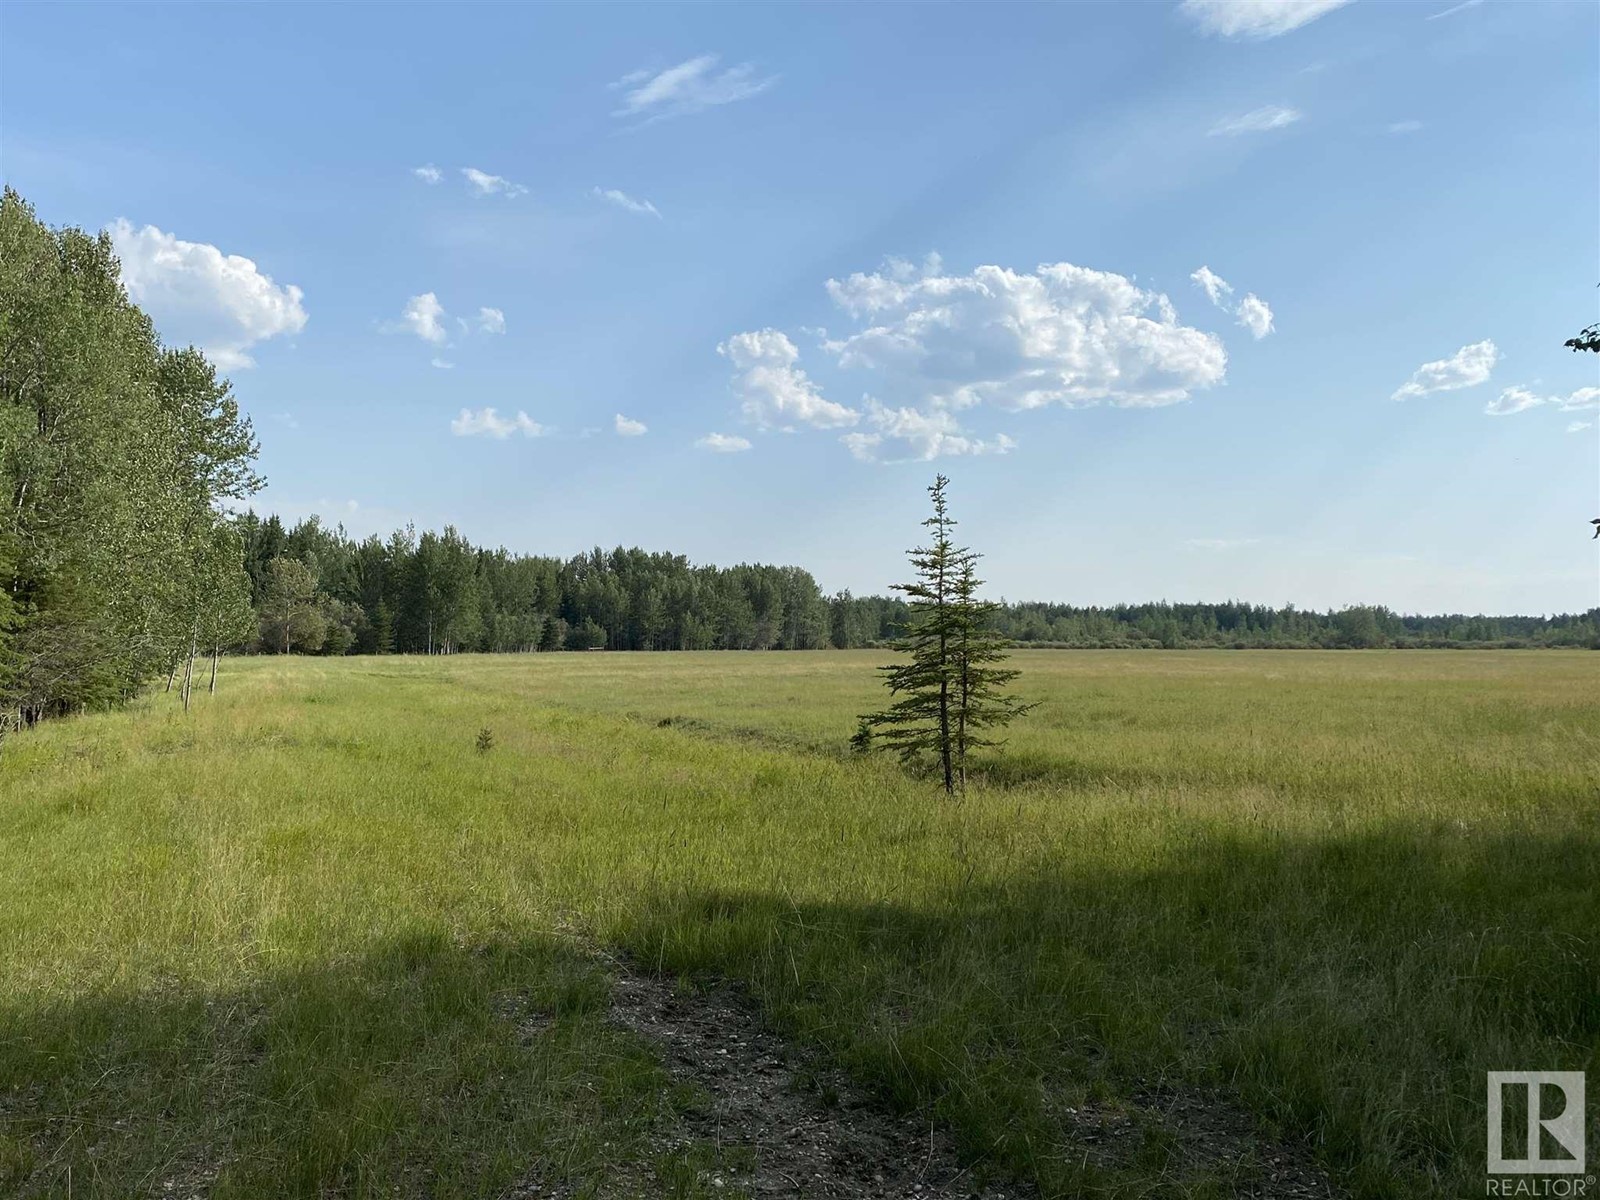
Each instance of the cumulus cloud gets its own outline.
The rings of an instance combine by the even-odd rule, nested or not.
[[[1486,405],[1485,412],[1490,415],[1510,415],[1540,406],[1549,406],[1561,411],[1573,411],[1593,407],[1600,407],[1600,387],[1591,387],[1579,389],[1565,396],[1557,395],[1538,395],[1525,385],[1516,385],[1504,389],[1499,396]]]
[[[1425,363],[1414,372],[1410,380],[1395,391],[1391,398],[1395,400],[1405,400],[1440,391],[1456,390],[1477,385],[1487,381],[1499,357],[1499,352],[1492,340],[1485,340],[1464,346],[1449,358]]]
[[[717,352],[727,358],[736,371],[732,385],[745,418],[759,428],[791,430],[801,425],[817,428],[834,428],[857,423],[860,413],[824,398],[817,386],[798,365],[799,351],[783,332],[769,328],[736,334],[717,346]]]
[[[712,432],[696,441],[696,446],[720,453],[736,453],[750,450],[752,445],[750,441],[740,436]]]
[[[407,302],[398,320],[387,324],[383,327],[385,332],[409,333],[433,345],[443,345],[448,337],[444,324],[445,311],[436,294],[430,291],[411,297]]]
[[[456,436],[486,436],[499,440],[504,440],[517,433],[529,438],[542,436],[549,431],[520,410],[512,417],[501,417],[495,407],[485,407],[477,410],[462,408],[459,414],[451,423],[451,433]]]
[[[1227,355],[1219,338],[1179,323],[1168,297],[1142,289],[1125,277],[1065,263],[1043,264],[1030,273],[983,265],[967,275],[946,275],[935,259],[920,270],[894,261],[884,270],[826,283],[834,302],[866,328],[824,344],[842,367],[871,370],[883,383],[873,390],[904,394],[922,407],[959,408],[987,402],[1011,409],[1032,409],[1055,403],[1077,407],[1105,402],[1121,406],[1158,406],[1185,401],[1192,392],[1223,380]]]
[[[614,418],[614,428],[617,435],[628,437],[635,437],[644,435],[647,431],[647,426],[643,423],[618,413]]]
[[[1253,293],[1249,293],[1235,306],[1229,307],[1234,288],[1208,267],[1203,265],[1189,276],[1204,292],[1213,305],[1233,313],[1237,319],[1237,323],[1248,330],[1258,341],[1273,330],[1273,314],[1268,304]]]
[[[621,103],[613,113],[614,117],[634,119],[647,123],[696,113],[758,95],[777,82],[777,76],[761,76],[750,62],[718,71],[719,55],[703,54],[661,71],[643,70],[635,71],[614,82],[610,87],[625,90]]]
[[[1221,119],[1209,131],[1210,136],[1235,136],[1248,133],[1264,132],[1284,128],[1301,120],[1304,114],[1293,108],[1275,105],[1262,107],[1236,117]]]
[[[1262,40],[1280,36],[1299,28],[1351,2],[1351,0],[1183,0],[1179,10],[1195,23],[1202,32],[1222,37]]]
[[[276,336],[300,332],[308,320],[299,286],[279,285],[249,258],[223,253],[214,245],[185,241],[150,224],[138,230],[121,217],[107,228],[122,267],[122,279],[131,299],[148,311],[168,341],[198,344],[220,370],[241,370],[255,365],[248,351],[254,344]]]
[[[417,178],[430,185],[437,184],[442,180],[442,172],[432,163],[413,168],[411,173]]]
[[[842,436],[841,441],[858,460],[869,462],[879,461],[886,453],[898,462],[908,459],[924,461],[947,456],[1006,453],[1017,446],[1015,441],[1002,433],[992,440],[974,438],[962,430],[953,413],[947,409],[924,411],[906,407],[888,408],[868,400],[868,420],[874,432],[851,432]]]
[[[1256,340],[1260,340],[1273,330],[1273,314],[1268,304],[1252,293],[1248,293],[1235,309],[1238,324],[1247,329]]]
[[[633,213],[652,216],[659,219],[661,214],[650,201],[633,197],[618,189],[603,189],[597,186],[592,189],[592,195],[596,198]]]
[[[476,320],[476,327],[481,332],[489,334],[504,334],[506,329],[504,313],[498,309],[490,307],[480,307]]]
[[[525,186],[515,183],[504,177],[488,173],[473,167],[461,168],[461,173],[467,181],[470,190],[477,196],[503,195],[514,196],[525,194],[528,190]]]

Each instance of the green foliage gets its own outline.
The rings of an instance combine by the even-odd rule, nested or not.
[[[0,197],[0,494],[6,501],[0,525],[0,733],[47,715],[120,703],[153,677],[192,657],[201,634],[237,621],[240,559],[219,549],[219,505],[257,490],[256,443],[227,386],[198,350],[162,348],[147,317],[126,298],[108,236],[46,228],[14,190]]]
[[[882,668],[891,696],[899,697],[887,709],[862,716],[852,744],[856,749],[879,748],[895,751],[904,764],[931,756],[937,761],[946,793],[965,791],[969,751],[999,744],[986,731],[1001,728],[1030,708],[1005,694],[1002,689],[1020,673],[993,665],[1004,659],[1006,642],[989,629],[998,606],[977,598],[976,552],[955,545],[945,492],[949,480],[940,474],[929,489],[935,514],[922,523],[932,531],[931,543],[907,552],[917,578],[894,588],[908,598],[908,613],[904,633],[892,646],[911,661]]]

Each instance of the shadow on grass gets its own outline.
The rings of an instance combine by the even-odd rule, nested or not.
[[[175,980],[134,994],[110,994],[30,1012],[0,1001],[0,1195],[12,1196],[494,1196],[529,1178],[576,1196],[605,1179],[612,1164],[647,1152],[641,1138],[668,1094],[651,1054],[603,1021],[609,982],[593,960],[551,939],[462,947],[441,936],[387,942],[365,956],[265,975],[241,991],[211,991]]]
[[[918,903],[796,900],[776,893],[693,890],[637,893],[602,933],[647,969],[743,980],[780,1029],[819,1046],[893,1109],[937,1112],[971,1160],[993,1158],[1039,1183],[1042,1195],[1269,1196],[1274,1148],[1317,1156],[1357,1196],[1461,1195],[1482,1185],[1484,1070],[1600,1068],[1600,901],[1593,886],[1596,836],[1445,834],[1420,828],[1306,844],[1196,839],[1184,859],[1088,876],[1054,868],[976,884],[953,862],[948,883]],[[651,1052],[606,1022],[606,971],[578,947],[553,938],[491,939],[467,947],[441,935],[387,941],[357,957],[262,973],[251,986],[219,991],[180,982],[37,1009],[0,997],[0,1193],[9,1196],[498,1196],[529,1180],[586,1196],[625,1166],[649,1162],[649,1133],[674,1098]],[[1173,1090],[1253,1112],[1260,1141],[1252,1151],[1220,1153],[1155,1122],[1113,1155],[1086,1144],[1085,1113],[1135,1118]]]
[[[660,970],[734,975],[748,983],[782,1029],[818,1043],[891,1105],[933,1109],[959,1132],[967,1156],[997,1159],[1039,1182],[1043,1195],[1274,1195],[1252,1167],[1205,1160],[1204,1148],[1153,1130],[1116,1160],[1084,1146],[1084,1111],[1138,1109],[1138,1099],[1175,1087],[1253,1112],[1263,1157],[1275,1146],[1314,1154],[1356,1196],[1464,1195],[1483,1186],[1483,1071],[1527,1063],[1529,1069],[1600,1069],[1600,896],[1591,882],[1600,836],[1459,834],[1417,828],[1310,843],[1261,843],[1221,837],[1192,845],[1186,858],[1139,871],[1091,876],[1044,870],[995,884],[968,885],[958,862],[944,891],[922,905],[814,903],[758,893],[659,893],[610,933]]]

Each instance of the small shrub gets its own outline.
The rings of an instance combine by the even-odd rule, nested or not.
[[[493,748],[495,741],[494,735],[491,729],[483,726],[479,731],[476,738],[476,748],[479,753],[486,753]]]

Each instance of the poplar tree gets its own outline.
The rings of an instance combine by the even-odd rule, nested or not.
[[[975,748],[1000,744],[986,734],[1030,709],[1001,690],[1020,673],[994,665],[1004,658],[1005,641],[988,628],[997,605],[977,598],[976,552],[956,545],[951,534],[956,522],[949,514],[946,493],[949,480],[940,473],[929,490],[934,512],[922,524],[931,531],[930,544],[907,551],[917,578],[892,588],[906,597],[910,616],[893,648],[911,661],[879,669],[894,700],[886,710],[863,715],[853,743],[859,748],[893,749],[907,765],[934,757],[947,795],[965,789],[968,753]]]

